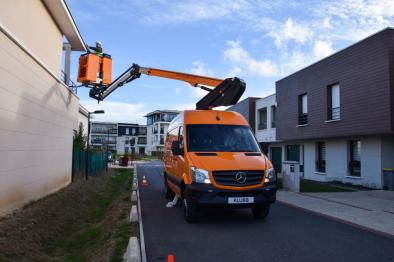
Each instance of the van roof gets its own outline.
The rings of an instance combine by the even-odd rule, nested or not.
[[[230,111],[208,110],[187,110],[183,112],[183,119],[185,124],[216,124],[239,125],[249,125],[249,124],[242,115],[236,112]]]

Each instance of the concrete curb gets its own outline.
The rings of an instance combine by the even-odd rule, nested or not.
[[[133,166],[134,171],[133,186],[132,185],[131,202],[138,202],[132,206],[129,218],[129,222],[139,222],[140,237],[139,242],[137,237],[130,237],[127,249],[124,255],[124,261],[131,262],[146,262],[146,254],[144,236],[142,220],[140,198],[139,193],[138,180],[137,167],[135,163]]]
[[[127,262],[141,262],[140,249],[139,243],[137,237],[130,237],[126,252],[125,251],[124,257],[124,261]]]
[[[386,237],[392,239],[394,239],[394,235],[368,227],[358,224],[349,221],[344,219],[329,215],[316,211],[309,209],[290,203],[280,200],[276,199],[278,200],[275,201],[286,206],[290,207],[310,213],[326,218],[333,220],[337,222],[349,225],[372,233]]]
[[[142,218],[141,211],[142,208],[141,207],[139,190],[138,183],[138,179],[137,181],[137,195],[138,211],[139,222],[140,234],[140,238],[141,256],[141,261],[143,262],[147,262],[146,254],[145,243],[144,235]],[[136,179],[137,177],[137,166],[138,165],[134,164],[134,170]]]
[[[137,206],[135,205],[133,205],[131,209],[129,218],[129,222],[138,222],[139,220],[137,209]]]
[[[134,202],[132,203],[137,202],[137,195],[136,191],[133,191],[131,197],[131,202]]]

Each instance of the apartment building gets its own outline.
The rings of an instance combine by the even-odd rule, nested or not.
[[[63,47],[65,41],[72,51],[86,51],[85,45],[67,6],[63,0],[26,1],[22,0],[1,0],[0,17],[0,120],[0,215],[10,212],[26,203],[35,200],[62,188],[71,182],[72,162],[73,131],[77,129],[78,119],[79,98],[68,87],[61,78]]]
[[[294,163],[299,165],[299,171],[303,174],[304,178],[321,181],[337,181],[375,188],[382,188],[382,168],[394,167],[394,52],[394,32],[393,28],[387,28],[324,59],[276,82],[276,97],[277,101],[276,118],[276,139],[283,141],[283,163]]]
[[[90,144],[90,148],[95,149],[107,150],[116,154],[117,150],[118,127],[118,123],[106,122],[91,122]]]
[[[122,155],[127,154],[139,154],[144,155],[147,141],[147,133],[146,126],[142,126],[137,124],[127,123],[99,122],[91,122],[91,133],[90,138],[91,144],[91,148],[106,150],[108,145],[108,151]]]
[[[249,97],[245,99],[230,107],[225,110],[228,111],[234,111],[240,113],[248,122],[254,133],[256,131],[255,126],[255,121],[256,115],[255,117],[256,101],[260,98],[256,97]]]
[[[118,123],[118,134],[116,146],[117,152],[119,154],[134,154],[145,155],[145,150],[147,142],[147,130],[146,126],[141,126],[136,124]]]
[[[169,123],[181,112],[176,110],[157,110],[147,114],[145,117],[147,118],[147,142],[146,153],[149,155],[153,155],[157,152],[163,152],[164,148],[165,135],[168,129]]]

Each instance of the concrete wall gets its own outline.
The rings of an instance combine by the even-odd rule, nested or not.
[[[21,0],[1,0],[0,17],[0,23],[7,27],[9,31],[13,33],[25,45],[44,62],[47,67],[56,75],[60,75],[62,48],[63,40],[62,35],[46,8],[41,1],[35,0],[31,1]]]
[[[373,188],[382,188],[381,174],[382,164],[382,147],[381,149],[382,141],[380,136],[372,136],[371,137],[351,138],[361,140],[361,177],[350,177],[348,172],[349,150],[349,139],[342,138],[340,139],[318,140],[326,143],[326,172],[322,173],[316,172],[315,166],[316,156],[316,144],[317,140],[309,141],[304,142],[304,178],[317,181],[339,181],[345,183],[350,183],[356,185],[360,185]]]
[[[71,179],[72,159],[72,145],[73,129],[78,118],[78,98],[67,87],[60,83],[38,64],[25,52],[0,31],[0,162],[0,215],[4,214],[29,202],[56,191],[70,183]],[[56,27],[40,1],[2,1],[0,12],[0,22],[9,29],[13,30],[22,43],[54,71],[60,72],[60,64],[62,36]]]
[[[272,117],[271,112],[271,107],[272,105],[276,105],[276,99],[275,95],[273,95],[260,99],[256,100],[255,119],[255,123],[256,137],[259,143],[260,142],[268,142],[275,141],[276,139],[276,128],[271,128],[271,121]],[[259,120],[259,109],[265,108],[264,107],[268,108],[267,109],[267,129],[263,130],[259,130],[258,128]]]

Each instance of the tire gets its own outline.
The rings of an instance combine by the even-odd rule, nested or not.
[[[173,199],[175,197],[175,193],[168,187],[167,178],[166,174],[164,174],[164,188],[165,198],[168,199]]]
[[[190,223],[194,223],[198,221],[199,220],[198,207],[193,204],[191,204],[189,200],[185,197],[182,199],[182,203],[184,215],[184,219],[188,222]]]
[[[270,208],[270,205],[268,204],[264,204],[262,205],[257,205],[251,208],[252,210],[253,217],[256,219],[264,219],[268,216]]]

